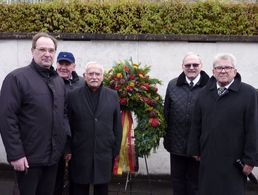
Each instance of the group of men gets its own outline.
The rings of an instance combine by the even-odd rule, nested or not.
[[[31,50],[33,58],[31,63],[27,66],[15,70],[8,74],[2,84],[0,99],[1,103],[0,118],[0,126],[2,139],[7,153],[7,160],[14,168],[20,195],[61,195],[64,184],[64,168],[68,163],[69,171],[68,179],[70,183],[70,194],[79,195],[88,195],[90,184],[94,184],[94,195],[108,195],[108,183],[111,179],[113,160],[119,153],[122,131],[119,101],[116,91],[107,88],[102,85],[104,70],[102,66],[96,62],[89,62],[86,66],[83,78],[77,75],[75,71],[75,58],[71,52],[62,52],[58,53],[56,70],[52,67],[57,49],[57,40],[52,36],[46,33],[38,33],[33,37]]]
[[[170,154],[171,164],[171,173],[173,189],[173,195],[244,195],[246,185],[247,177],[251,172],[254,167],[258,165],[258,120],[257,91],[251,86],[242,82],[240,75],[237,71],[236,60],[232,54],[226,53],[217,54],[214,59],[213,64],[213,76],[209,77],[202,69],[203,65],[200,56],[194,53],[188,53],[184,58],[182,64],[183,71],[178,78],[171,80],[168,85],[165,98],[164,111],[164,115],[167,122],[166,134],[164,138],[164,146]],[[236,163],[237,160],[242,162],[243,167],[240,171]]]
[[[119,99],[117,92],[103,86],[103,79],[104,71],[103,66],[95,62],[89,62],[86,67],[82,78],[75,73],[75,58],[71,52],[59,52],[55,71],[53,64],[57,48],[57,42],[54,37],[46,33],[38,33],[33,37],[31,50],[33,58],[29,65],[15,70],[8,74],[3,82],[0,97],[1,106],[0,115],[0,129],[8,160],[15,170],[20,195],[61,195],[64,184],[65,166],[69,167],[70,194],[77,195],[89,195],[90,184],[94,184],[94,195],[108,195],[108,183],[111,179],[114,158],[119,154],[122,132]],[[203,64],[200,56],[194,53],[188,53],[183,59],[182,66],[183,72],[176,78],[169,82],[166,93],[164,107],[164,114],[167,124],[166,134],[164,138],[164,146],[170,154],[173,195],[245,195],[246,177],[258,163],[258,118],[257,93],[255,89],[249,85],[241,82],[241,77],[236,68],[236,58],[230,53],[219,54],[214,58],[213,67],[213,75],[211,79],[202,69]],[[239,170],[234,164],[239,158],[243,164],[243,169]]]

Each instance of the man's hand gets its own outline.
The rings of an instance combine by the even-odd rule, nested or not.
[[[64,159],[67,163],[68,162],[71,160],[72,154],[66,154],[64,155]]]
[[[254,167],[249,165],[245,164],[243,168],[243,172],[245,175],[249,175],[252,171]]]
[[[14,169],[14,170],[19,171],[26,171],[29,167],[28,162],[26,157],[22,157],[24,158],[21,158],[15,161],[12,161],[10,162]]]
[[[200,161],[200,156],[193,156],[193,157],[196,161]]]

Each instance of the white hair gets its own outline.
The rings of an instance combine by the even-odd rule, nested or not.
[[[94,61],[92,61],[88,62],[85,66],[85,71],[86,73],[88,69],[92,66],[96,66],[101,69],[103,75],[104,73],[104,67],[100,64]]]
[[[233,66],[236,68],[236,58],[233,54],[229,53],[218,53],[214,58],[213,63],[213,67],[215,67],[217,62],[222,59],[223,60],[230,60]]]

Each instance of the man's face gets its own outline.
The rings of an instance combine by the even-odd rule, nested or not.
[[[234,78],[236,75],[237,71],[234,66],[230,60],[221,59],[217,61],[213,69],[213,75],[216,79],[219,85],[223,87],[224,86],[228,85]]]
[[[202,65],[198,56],[194,55],[190,55],[186,57],[183,62],[182,67],[184,73],[189,80],[193,80],[199,75],[202,68]]]
[[[101,83],[102,85],[103,77],[103,72],[101,67],[97,64],[93,64],[89,66],[88,65],[88,69],[87,67],[85,74],[84,72],[84,78],[87,84],[91,89],[95,90],[100,87]]]
[[[49,38],[47,37],[41,37],[37,40],[36,44],[36,48],[33,48],[32,51],[32,55],[35,62],[40,66],[44,68],[48,68],[49,69],[52,65],[54,60],[55,54],[55,45],[53,41]]]
[[[75,69],[75,64],[73,63],[71,64],[70,62],[63,60],[58,62],[57,63],[57,72],[61,78],[62,77],[63,79],[67,79],[67,80],[71,78],[72,73]]]

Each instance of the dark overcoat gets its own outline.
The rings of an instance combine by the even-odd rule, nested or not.
[[[193,123],[189,140],[188,151],[192,156],[196,155],[201,157],[200,166],[200,180],[199,185],[200,195],[245,195],[245,189],[246,177],[234,166],[234,162],[236,159],[240,159],[245,163],[254,166],[257,162],[258,158],[257,139],[258,126],[257,103],[257,93],[254,88],[247,84],[241,82],[240,75],[237,73],[234,81],[222,96],[217,95],[216,79],[212,77],[206,86],[201,92],[199,96],[194,110]]]
[[[164,106],[164,115],[167,123],[166,134],[164,137],[164,146],[169,153],[177,155],[187,156],[187,141],[191,126],[191,120],[192,112],[195,102],[200,90],[205,86],[209,79],[209,76],[203,71],[201,71],[199,80],[193,88],[190,87],[186,80],[186,76],[183,71],[179,76],[179,77],[170,81],[167,87]]]
[[[39,66],[33,60],[30,65],[17,69],[8,74],[4,80],[1,91],[0,100],[2,104],[0,112],[0,124],[1,134],[6,151],[8,161],[14,161],[26,156],[30,167],[39,166],[46,166],[56,164],[63,153],[66,140],[66,133],[70,128],[64,124],[68,124],[64,111],[65,93],[64,83],[51,66],[50,70]]]
[[[72,158],[71,159],[71,178],[74,183],[85,184],[94,183],[92,184],[108,183],[111,179],[113,164],[113,158],[119,153],[121,141],[122,133],[121,117],[119,99],[117,92],[103,86],[100,92],[99,99],[95,114],[92,110],[86,97],[88,94],[86,91],[88,87],[86,85],[73,91],[68,96],[68,104],[69,120],[72,134],[71,147]]]

